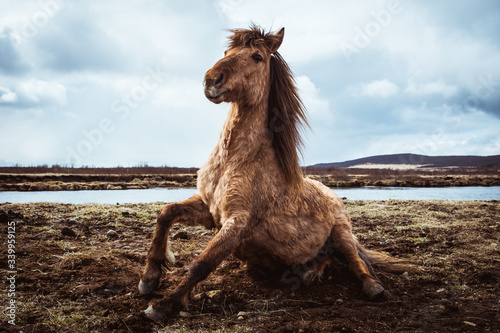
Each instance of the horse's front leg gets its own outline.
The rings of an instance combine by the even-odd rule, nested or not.
[[[156,228],[149,252],[148,251],[146,267],[139,283],[139,290],[141,294],[149,294],[158,288],[162,272],[161,267],[167,262],[173,263],[175,258],[168,248],[168,234],[172,225],[179,222],[188,225],[192,225],[201,224],[208,228],[214,227],[213,219],[208,208],[203,202],[198,193],[185,201],[165,205],[160,212],[157,218]]]
[[[233,217],[224,221],[221,229],[197,258],[193,262],[187,274],[172,294],[155,303],[151,304],[145,312],[148,317],[156,321],[164,321],[168,315],[179,311],[187,307],[188,296],[196,284],[203,280],[228,256],[235,250],[248,231],[246,227],[247,225],[247,218]]]

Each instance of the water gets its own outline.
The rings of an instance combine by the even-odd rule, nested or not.
[[[500,199],[500,186],[493,187],[454,187],[432,188],[393,187],[372,187],[345,189],[333,189],[341,197],[345,197],[351,200],[386,200],[390,199],[407,200],[492,200],[496,200]]]
[[[29,192],[0,192],[0,203],[7,202],[15,203],[48,202],[77,204],[86,203],[105,203],[109,204],[124,203],[176,202],[186,199],[196,193],[196,188],[167,189],[163,188],[156,189],[130,190],[73,191],[51,191]],[[386,200],[390,199],[411,200],[429,200],[433,199],[442,200],[500,200],[500,186],[493,187],[456,187],[434,188],[384,187],[372,187],[345,189],[333,189],[339,196],[354,200]]]
[[[50,191],[28,192],[0,192],[0,202],[22,203],[39,202],[72,203],[70,204],[96,203],[114,204],[119,203],[133,203],[168,202],[175,202],[187,199],[198,191],[194,188],[169,189],[165,188],[154,188],[156,189],[130,190],[100,190],[78,191]]]

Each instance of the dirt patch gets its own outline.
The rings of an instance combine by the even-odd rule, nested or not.
[[[353,220],[354,232],[366,247],[386,251],[394,256],[412,259],[421,268],[417,274],[379,275],[387,291],[387,298],[377,302],[369,302],[362,293],[358,283],[343,264],[337,263],[327,270],[321,283],[308,288],[299,285],[291,272],[283,281],[262,278],[251,273],[237,259],[229,258],[205,281],[199,284],[192,294],[189,311],[167,321],[163,327],[145,318],[142,314],[148,303],[173,290],[185,274],[192,259],[200,253],[213,236],[212,232],[196,227],[175,226],[171,233],[172,248],[177,258],[177,264],[165,273],[160,290],[149,297],[138,295],[137,286],[154,227],[156,215],[163,204],[110,205],[0,204],[2,254],[0,260],[5,277],[7,272],[8,225],[15,223],[16,278],[15,283],[16,308],[15,326],[8,324],[8,311],[1,314],[0,331],[27,332],[262,332],[494,332],[500,331],[499,299],[500,295],[499,272],[500,206],[498,202],[404,201],[345,201]],[[9,304],[11,299],[5,290],[0,295],[1,305]]]

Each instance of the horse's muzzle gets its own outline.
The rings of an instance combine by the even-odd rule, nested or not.
[[[222,88],[226,80],[226,76],[220,71],[211,69],[206,74],[204,80],[204,91],[206,98],[213,102],[217,104],[222,102],[226,93],[229,92],[229,89]]]

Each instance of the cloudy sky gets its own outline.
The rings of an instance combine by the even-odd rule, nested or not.
[[[203,75],[223,54],[228,29],[246,27],[252,22],[274,31],[285,26],[285,38],[280,51],[293,70],[303,99],[308,109],[312,130],[304,133],[307,142],[302,164],[341,161],[373,155],[409,152],[430,155],[500,155],[500,4],[497,0],[471,1],[314,1],[224,0],[214,1],[174,0],[98,1],[60,0],[12,1],[0,0],[0,165],[32,165],[49,164],[111,166],[130,166],[139,164],[201,167],[216,142],[228,109],[228,105],[214,105],[204,98],[202,83]]]

